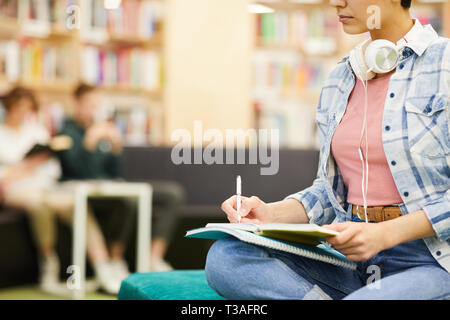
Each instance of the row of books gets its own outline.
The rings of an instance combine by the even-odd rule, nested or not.
[[[20,47],[18,41],[2,41],[0,44],[0,77],[4,78],[11,81],[17,81],[20,76]]]
[[[255,104],[256,110],[256,122],[255,126],[259,129],[278,130],[279,136],[279,148],[298,148],[305,149],[317,147],[317,134],[314,121],[314,109],[308,104],[302,103],[297,100],[291,99],[283,100],[269,100],[259,101]]]
[[[0,17],[6,17],[16,19],[20,22],[21,30],[24,35],[40,37],[47,37],[51,32],[53,28],[64,31],[68,31],[68,24],[70,13],[70,8],[78,8],[78,0],[0,0]]]
[[[93,46],[87,46],[82,49],[81,58],[81,66],[82,64],[81,76],[82,80],[93,84],[107,86],[116,86],[137,89],[156,91],[161,88],[162,76],[161,59],[160,54],[156,51],[136,48],[103,49]]]
[[[121,109],[117,110],[113,119],[116,126],[121,132],[125,142],[128,145],[140,146],[141,145],[147,145],[152,143],[151,138],[153,120],[149,112],[148,108],[140,107],[136,107],[128,110],[126,109]]]
[[[253,83],[256,97],[274,92],[279,95],[290,94],[303,91],[320,92],[320,89],[331,67],[331,61],[322,60],[316,61],[309,61],[300,55],[293,52],[289,52],[268,50],[259,50],[253,54]]]
[[[150,111],[148,107],[143,106],[139,106],[124,108],[117,108],[105,105],[101,109],[105,115],[108,114],[108,119],[99,117],[99,121],[111,121],[115,124],[122,136],[126,145],[131,146],[144,146],[156,143],[152,138],[158,135],[153,131],[157,130],[155,122],[161,120],[156,118]],[[41,107],[37,115],[30,120],[38,123],[44,126],[52,137],[61,130],[67,115],[62,104],[55,102],[54,103]],[[0,123],[4,122],[5,110],[0,101]]]
[[[295,11],[279,11],[272,13],[257,15],[257,25],[256,30],[257,34],[257,38],[261,44],[266,45],[302,46],[307,49],[309,47],[308,43],[313,39],[331,39],[335,40],[338,35],[339,26],[335,13],[328,10],[323,11],[315,10],[306,11],[300,10]],[[331,52],[336,48],[336,43],[331,43],[332,48],[330,50],[330,41],[324,41],[322,50]]]
[[[86,30],[98,29],[105,30],[111,34],[122,36],[128,36],[144,38],[151,38],[156,34],[158,22],[162,20],[164,4],[159,1],[153,1],[131,0],[122,1],[120,6],[116,9],[105,9],[104,0],[86,0],[87,4],[83,13],[85,17],[84,21]]]
[[[10,81],[16,81],[20,79],[35,82],[41,81],[48,82],[52,82],[62,80],[72,80],[75,78],[74,59],[74,51],[72,47],[63,43],[58,45],[45,44],[41,42],[31,40],[18,42],[14,40],[8,40],[0,42],[0,76]]]
[[[0,0],[0,17],[18,18],[18,0]]]
[[[51,31],[52,27],[56,27],[57,29],[69,31],[71,29],[80,27],[84,30],[83,35],[89,39],[89,35],[96,34],[91,32],[92,30],[101,31],[106,35],[110,34],[123,37],[129,36],[150,39],[158,32],[158,24],[161,20],[163,16],[164,3],[160,1],[138,0],[131,0],[121,1],[119,7],[114,9],[105,9],[105,0],[84,0],[80,2],[77,0],[0,0],[0,17],[7,17],[19,19],[23,24],[24,33],[37,36],[46,37]]]
[[[89,83],[109,87],[118,87],[156,91],[161,88],[162,72],[159,52],[135,48],[123,48],[112,50],[100,49],[94,46],[85,46],[81,52],[81,79]],[[76,52],[69,44],[61,43],[57,45],[30,40],[24,41],[7,40],[0,42],[0,77],[14,82],[22,79],[35,83],[41,81],[51,83],[62,80],[72,82],[77,78],[74,61]]]

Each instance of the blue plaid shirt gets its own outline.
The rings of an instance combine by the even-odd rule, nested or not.
[[[386,158],[396,185],[408,213],[423,209],[437,235],[424,240],[432,255],[450,273],[450,114],[449,110],[450,92],[450,39],[440,37],[429,25],[423,26],[416,20],[415,26],[405,37],[409,40],[401,51],[399,65],[391,77],[385,103],[382,127],[382,140]],[[311,222],[320,225],[351,220],[348,212],[347,191],[340,171],[330,150],[331,139],[346,110],[348,99],[355,85],[355,78],[347,55],[331,71],[322,89],[316,115],[320,145],[319,169],[312,186],[286,198],[298,199],[303,205]]]

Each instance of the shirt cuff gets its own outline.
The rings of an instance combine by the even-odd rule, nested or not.
[[[318,196],[314,193],[306,190],[287,196],[284,200],[291,199],[295,199],[301,203],[305,209],[307,215],[309,219],[309,224],[315,224],[319,225],[323,224],[324,216],[324,209],[320,201]]]
[[[450,190],[443,195],[426,203],[423,208],[437,236],[440,241],[447,241],[450,237]]]

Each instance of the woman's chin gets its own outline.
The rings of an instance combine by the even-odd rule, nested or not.
[[[361,34],[367,32],[367,28],[364,28],[359,25],[355,25],[343,23],[343,29],[345,33],[352,35]]]

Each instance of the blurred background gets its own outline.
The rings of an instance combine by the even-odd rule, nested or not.
[[[343,33],[334,9],[322,0],[277,0],[268,1],[228,0],[0,0],[0,96],[19,85],[33,90],[40,106],[34,120],[45,127],[51,136],[61,131],[65,118],[74,115],[73,93],[80,82],[95,86],[101,94],[102,100],[98,117],[110,119],[122,134],[124,146],[121,176],[128,181],[169,180],[177,182],[185,189],[187,196],[165,258],[177,269],[202,269],[209,242],[184,239],[186,229],[201,226],[208,222],[223,221],[219,207],[220,203],[233,192],[235,174],[243,175],[243,193],[256,194],[266,201],[274,201],[310,185],[317,169],[318,143],[314,125],[315,111],[324,79],[331,68],[368,35],[349,36]],[[280,129],[280,172],[277,176],[261,178],[257,166],[245,165],[215,166],[174,166],[170,160],[170,149],[177,141],[171,141],[172,132],[179,128],[194,132],[194,120],[201,120],[205,129]],[[0,216],[0,299],[17,298],[50,298],[33,287],[38,277],[37,257],[29,234],[26,216],[8,208],[1,208]],[[448,1],[416,1],[410,12],[424,24],[430,23],[440,35],[450,37],[450,5]],[[67,226],[59,224],[57,252],[61,260],[61,279],[67,278],[66,269],[71,260],[71,233]],[[131,243],[125,255],[129,265],[133,269],[135,243]],[[0,105],[0,124],[7,112]]]

